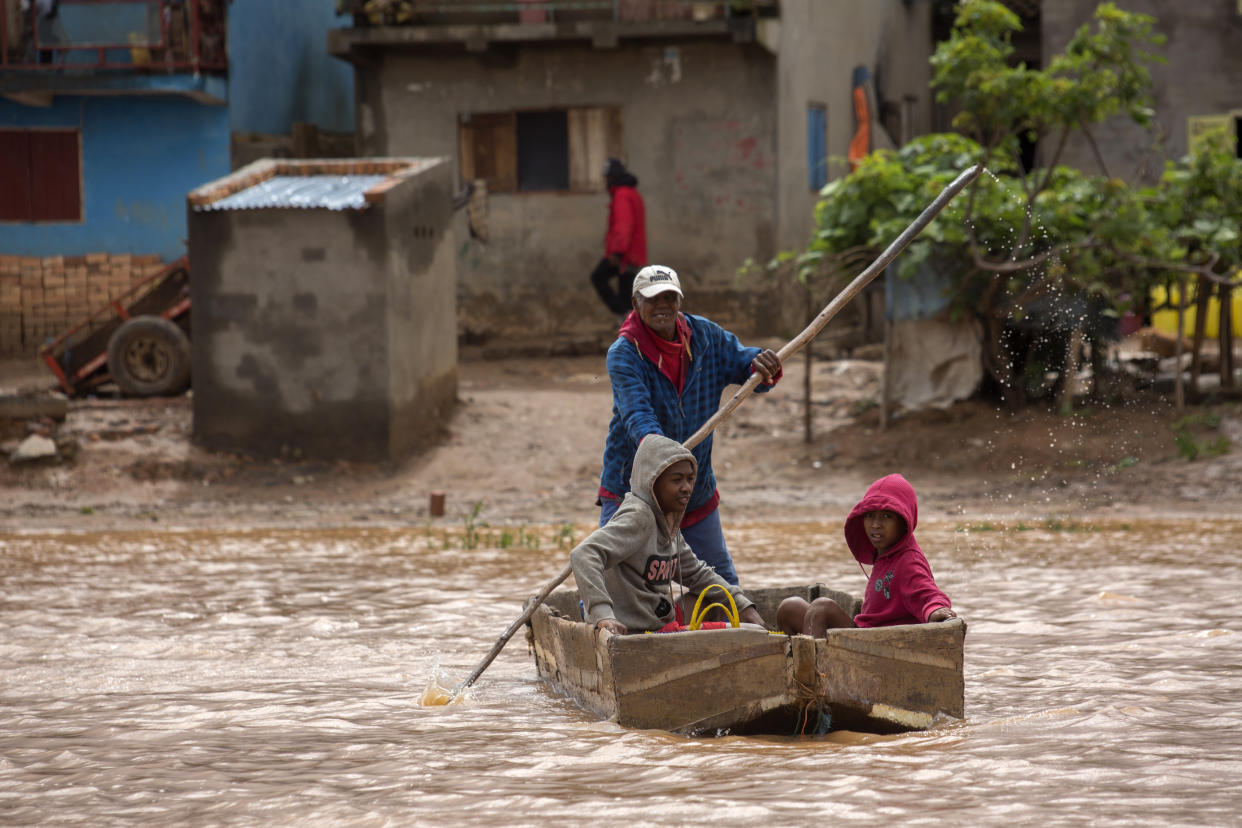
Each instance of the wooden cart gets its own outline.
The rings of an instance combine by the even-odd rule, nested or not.
[[[112,299],[40,350],[40,355],[56,377],[61,388],[70,396],[82,395],[108,382],[115,382],[123,395],[137,397],[174,395],[186,389],[190,380],[190,306],[188,261],[184,256]]]

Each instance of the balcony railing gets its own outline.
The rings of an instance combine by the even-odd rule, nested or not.
[[[496,0],[338,0],[338,14],[353,14],[355,26],[546,23],[592,21],[640,22],[668,20],[687,20],[702,21],[745,16],[775,16],[778,12],[778,0],[510,0],[503,2]]]
[[[16,27],[6,12],[0,9],[0,69],[42,72],[96,71],[100,70],[134,72],[210,72],[227,70],[225,0],[59,0],[54,16],[45,16],[43,3],[31,2],[29,11],[19,14]]]

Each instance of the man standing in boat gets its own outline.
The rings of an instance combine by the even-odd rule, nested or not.
[[[597,504],[601,506],[600,525],[605,525],[616,511],[629,486],[635,453],[641,441],[649,434],[659,434],[684,443],[717,411],[724,388],[745,382],[755,370],[765,378],[756,391],[768,391],[780,378],[782,369],[778,355],[773,350],[742,346],[738,338],[707,318],[680,312],[684,296],[677,273],[670,267],[651,265],[639,271],[632,286],[631,310],[607,354],[607,366],[613,394],[613,411],[607,434]],[[724,540],[718,509],[720,499],[711,462],[712,435],[693,448],[698,477],[679,528],[692,550],[727,582],[736,585],[739,580]]]

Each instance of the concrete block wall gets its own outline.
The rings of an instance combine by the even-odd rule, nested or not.
[[[274,208],[200,211],[194,206],[262,176],[264,161],[189,194],[189,216],[193,306],[194,440],[206,447],[258,455],[372,461],[398,460],[428,444],[456,399],[455,275],[452,266],[452,185],[448,165],[433,159],[364,159],[334,168],[348,174],[376,171],[390,175],[365,209]],[[281,162],[282,174],[324,168],[323,162]]]

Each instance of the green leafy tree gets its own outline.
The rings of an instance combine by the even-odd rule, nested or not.
[[[900,271],[907,278],[926,262],[955,277],[952,301],[957,314],[972,314],[982,326],[986,368],[1011,405],[1019,405],[1042,384],[1048,360],[1035,354],[1038,344],[1057,341],[1063,358],[1069,332],[1120,306],[1124,295],[1145,296],[1145,280],[1190,243],[1177,232],[1162,230],[1173,207],[1163,201],[1165,190],[1137,191],[1107,174],[1101,157],[1099,175],[1089,175],[1059,164],[1070,135],[1081,134],[1094,147],[1093,128],[1108,118],[1124,114],[1143,126],[1152,120],[1149,65],[1159,58],[1149,50],[1162,42],[1151,16],[1124,12],[1111,3],[1101,3],[1091,24],[1081,27],[1045,70],[1033,69],[1013,60],[1012,36],[1021,29],[1019,17],[994,0],[964,0],[958,5],[954,29],[933,55],[933,85],[939,98],[960,108],[953,124],[961,133],[925,136],[898,150],[872,153],[849,175],[828,184],[816,209],[817,235],[799,259],[804,280],[823,268],[821,264],[860,246],[880,249],[897,236],[957,173],[978,162],[991,172],[976,179],[965,196],[953,201],[903,253]],[[1020,153],[1021,137],[1039,142],[1045,166],[1024,171]],[[1022,329],[1040,331],[1023,345]]]
[[[1185,303],[1192,294],[1200,301],[1195,330],[1196,345],[1202,341],[1207,315],[1207,298],[1214,288],[1221,292],[1221,331],[1228,331],[1232,327],[1230,293],[1242,283],[1239,269],[1242,262],[1242,162],[1236,155],[1236,138],[1222,129],[1204,136],[1193,153],[1178,161],[1167,163],[1159,186],[1141,191],[1140,198],[1149,218],[1149,232],[1138,240],[1128,255],[1132,262],[1164,283],[1165,295]],[[1191,367],[1191,384],[1197,381],[1201,367],[1200,354],[1196,346]],[[1176,389],[1178,407],[1183,402],[1180,372]],[[1226,360],[1222,367],[1231,368],[1231,361]],[[1222,346],[1232,344],[1222,339]]]

